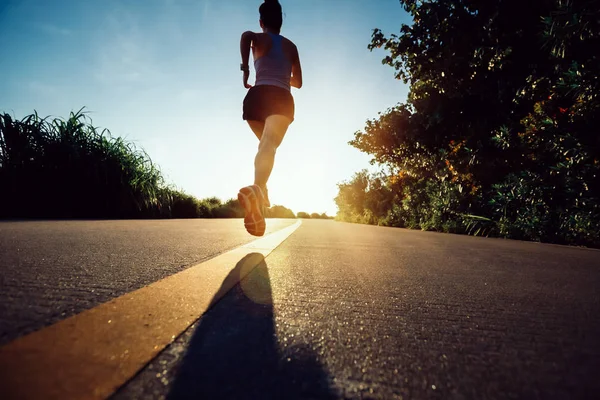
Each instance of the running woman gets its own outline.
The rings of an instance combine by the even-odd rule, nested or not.
[[[294,120],[295,106],[291,91],[292,86],[298,89],[302,87],[302,74],[298,51],[294,43],[280,35],[282,23],[282,8],[277,0],[267,0],[259,7],[261,34],[248,31],[242,34],[240,44],[244,87],[249,90],[243,102],[243,117],[259,140],[258,152],[255,158],[255,184],[239,189],[238,200],[245,210],[244,224],[248,232],[255,236],[263,236],[267,225],[263,213],[264,207],[270,207],[267,188],[267,183],[274,164],[275,154],[285,135],[289,126]],[[250,49],[252,49],[256,78],[254,87],[248,84],[250,71],[249,64]]]

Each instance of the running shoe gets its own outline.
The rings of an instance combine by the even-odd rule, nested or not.
[[[239,190],[238,197],[238,201],[245,211],[244,224],[247,231],[254,236],[263,236],[266,229],[266,222],[264,217],[262,208],[263,208],[265,201],[262,191],[258,185],[250,185]]]

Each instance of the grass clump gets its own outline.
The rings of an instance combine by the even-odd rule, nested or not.
[[[107,129],[100,129],[91,125],[91,120],[81,110],[71,114],[67,120],[56,118],[40,118],[36,112],[20,120],[15,120],[8,114],[0,114],[0,184],[3,194],[0,198],[0,217],[27,218],[124,218],[157,217],[169,208],[170,193],[164,189],[164,181],[159,169],[145,152],[121,138],[113,137]]]
[[[223,202],[214,196],[200,200],[193,196],[166,184],[159,168],[145,151],[119,137],[114,137],[108,129],[94,127],[91,120],[82,110],[70,114],[68,119],[54,118],[41,118],[35,113],[18,120],[5,113],[0,115],[0,186],[2,190],[0,198],[0,218],[80,218],[99,219],[128,218],[242,218],[245,212],[236,198]],[[296,218],[292,211],[282,206],[275,206],[267,211],[267,218]]]

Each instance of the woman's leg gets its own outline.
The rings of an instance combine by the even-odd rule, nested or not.
[[[275,154],[284,137],[291,122],[291,119],[282,115],[272,115],[266,118],[261,137],[256,133],[260,140],[258,152],[255,159],[255,181],[254,183],[266,191],[266,185],[271,173],[274,164]]]
[[[262,137],[265,125],[265,122],[249,120],[247,121],[251,129],[259,140],[259,142]],[[265,201],[264,205],[267,207],[270,207],[270,201],[268,195],[268,191],[266,187],[261,187],[263,194],[264,199]]]
[[[260,140],[262,136],[264,129],[265,126],[265,122],[250,120],[246,121],[248,122],[249,126],[253,132],[257,137]]]

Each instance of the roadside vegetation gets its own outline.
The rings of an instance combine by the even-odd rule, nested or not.
[[[372,156],[372,164],[378,166],[379,173],[358,172],[348,181],[340,183],[336,201],[339,210],[337,218],[345,221],[448,232],[600,247],[600,59],[597,51],[600,47],[600,1],[547,0],[536,2],[536,7],[524,7],[521,1],[399,0],[413,19],[412,25],[402,25],[399,34],[387,36],[375,28],[369,49],[383,49],[387,54],[382,62],[395,70],[397,78],[411,86],[407,100],[381,113],[354,136],[351,145]]]
[[[111,134],[109,130],[96,128],[83,110],[70,114],[69,119],[53,118],[41,118],[35,113],[18,120],[5,113],[0,115],[0,218],[91,218],[95,219],[130,218],[236,218],[243,217],[243,211],[236,198],[224,201],[214,197],[203,199],[198,199],[166,183],[159,168],[144,151],[133,144]],[[273,206],[267,212],[267,218],[295,218],[295,214],[284,206]]]
[[[325,213],[320,213],[322,214],[316,213],[299,212],[298,211],[297,218],[306,219],[334,219],[334,217],[330,217]]]

